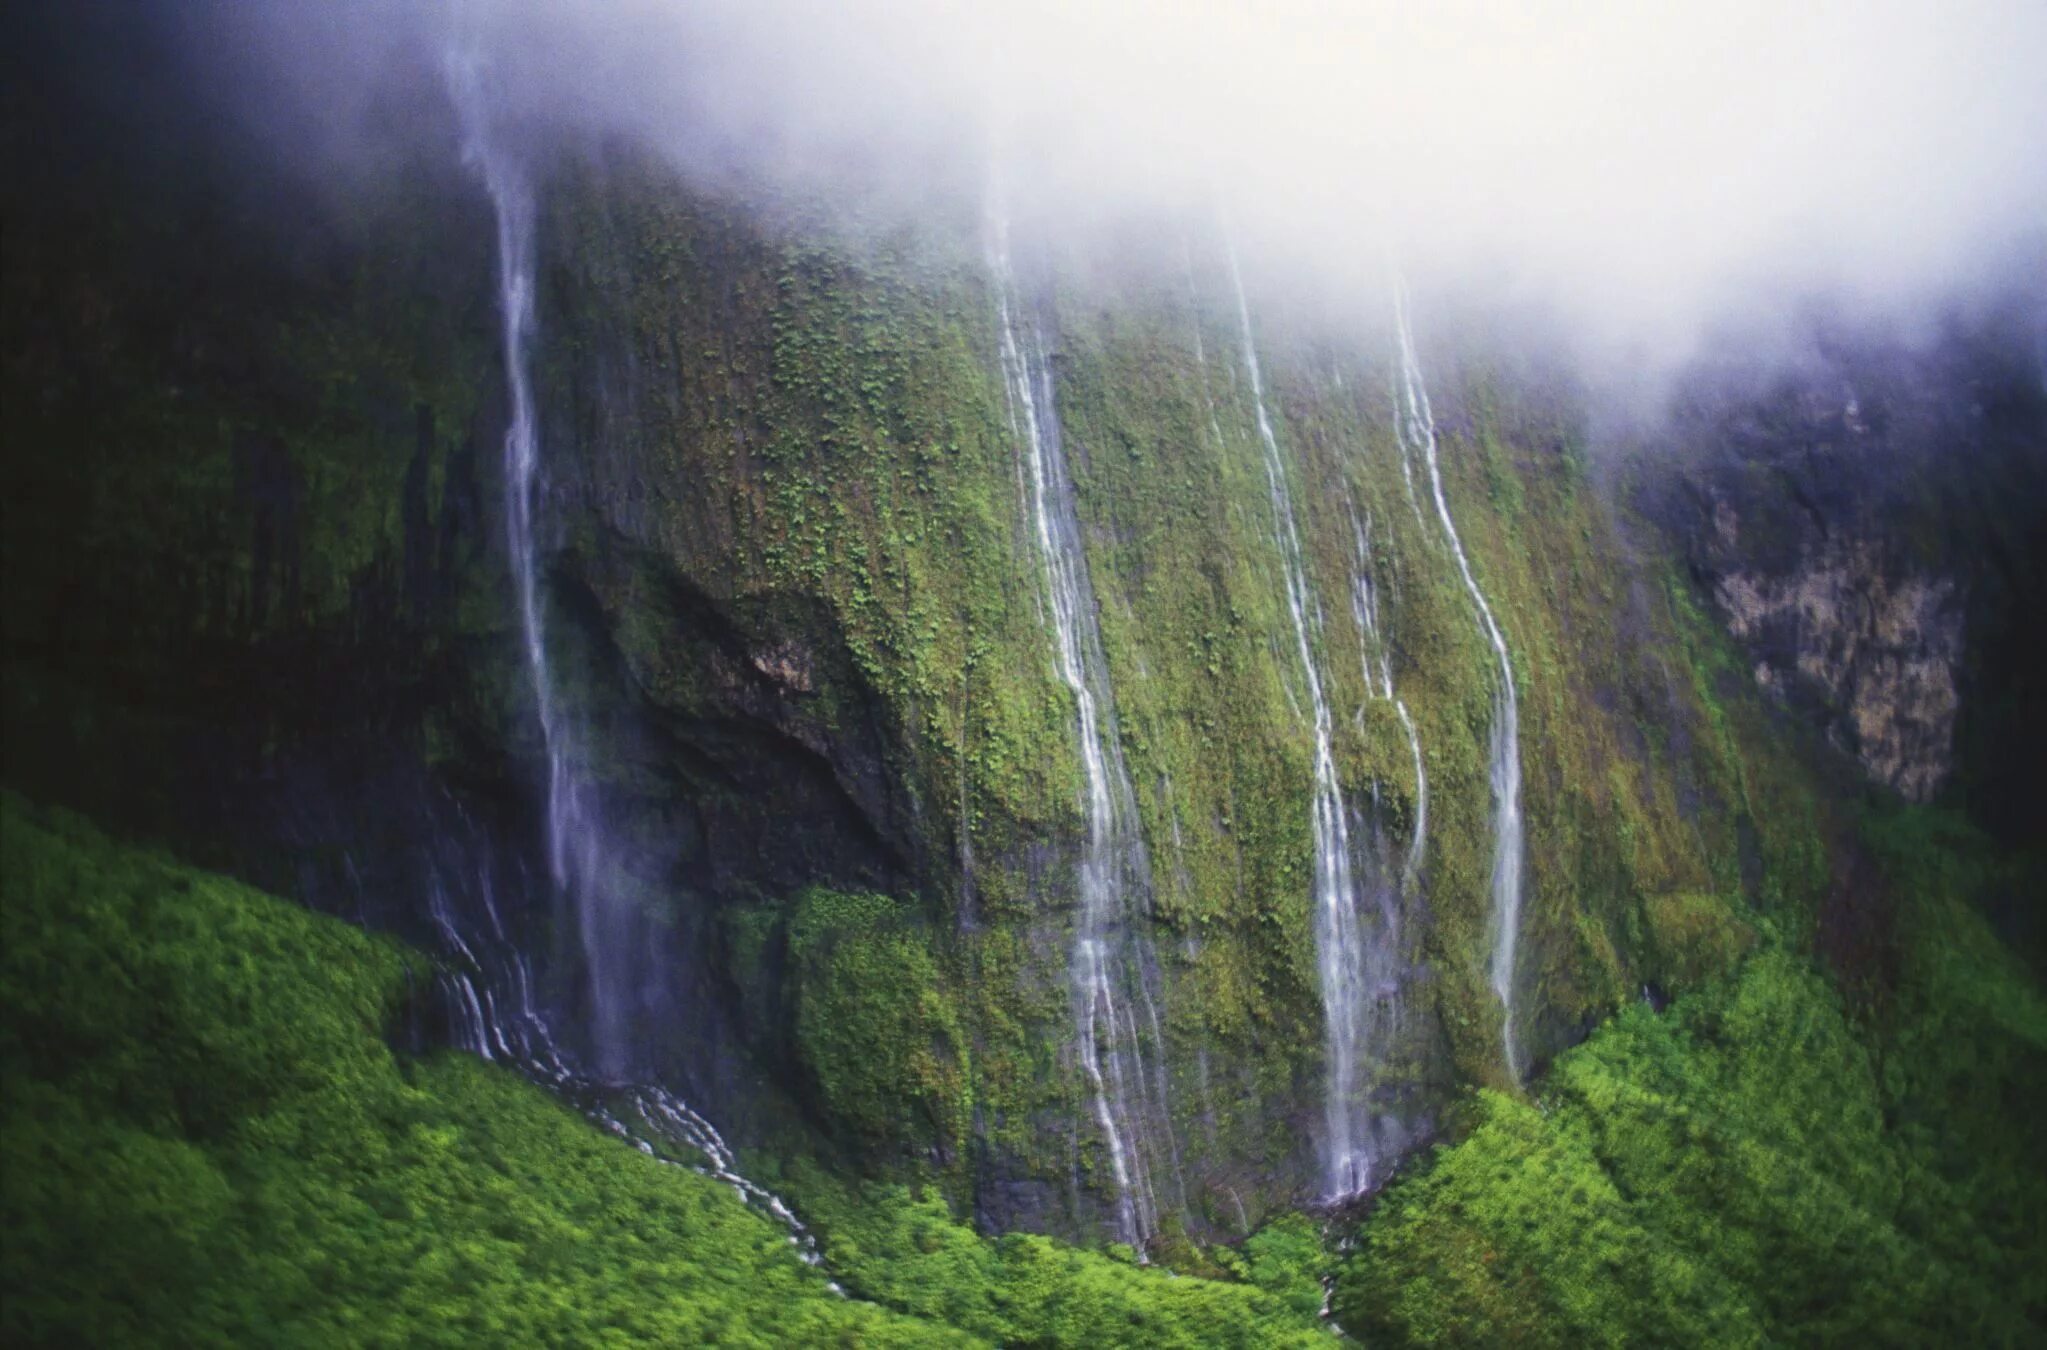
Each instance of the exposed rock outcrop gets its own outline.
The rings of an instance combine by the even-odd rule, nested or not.
[[[1652,473],[1651,510],[1672,527],[1688,564],[1768,695],[1821,731],[1872,779],[1917,802],[1953,790],[1994,818],[2014,795],[2003,762],[2016,742],[2038,742],[2039,724],[2011,651],[2029,645],[2041,579],[2040,544],[2047,492],[2047,392],[2029,361],[2039,321],[2019,309],[1955,317],[1934,334],[1904,338],[1816,320],[1802,358],[1761,368],[1744,359],[1703,363],[1679,389],[1674,430],[1658,451],[1677,471]]]
[[[1819,701],[1829,739],[1858,759],[1869,775],[1913,801],[1928,800],[1952,771],[1955,718],[1958,711],[1957,668],[1963,654],[1963,613],[1958,585],[1952,578],[1913,573],[1892,577],[1875,545],[1865,539],[1830,545],[1802,558],[1792,571],[1777,574],[1740,567],[1736,535],[1730,569],[1716,576],[1712,590],[1730,631],[1754,652],[1756,682],[1773,696],[1789,699],[1800,692]],[[1716,521],[1736,519],[1732,508],[1716,503]]]

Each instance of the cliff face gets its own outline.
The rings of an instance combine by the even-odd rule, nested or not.
[[[976,215],[857,235],[696,188],[621,148],[535,143],[542,188],[538,321],[542,577],[563,698],[663,974],[636,1013],[646,1062],[750,1143],[937,1181],[985,1226],[1104,1234],[1115,1191],[1074,1029],[1073,954],[1086,823],[1074,697],[1059,676]],[[503,547],[503,424],[488,204],[457,162],[452,127],[340,205],[289,178],[215,192],[230,164],[204,135],[173,141],[197,171],[154,195],[119,168],[77,177],[56,149],[8,174],[6,774],[337,912],[434,941],[443,910],[506,927],[570,1038],[589,996],[573,925],[550,896],[535,809],[544,772]],[[1729,647],[1677,566],[1629,541],[1587,470],[1586,413],[1567,382],[1427,322],[1418,353],[1435,408],[1446,501],[1507,642],[1520,701],[1527,899],[1515,972],[1520,1041],[1537,1066],[1645,987],[1688,988],[1746,950],[1758,910],[1798,918],[1828,884],[1830,820],[1763,693],[1810,688],[1841,742],[1908,796],[1936,789],[1952,759],[1972,582],[1900,563],[1851,528],[1788,544],[1764,495],[1704,474],[1686,556],[1749,653]],[[1052,236],[1019,273],[1039,321],[1151,885],[1144,930],[1158,962],[1155,1131],[1174,1165],[1155,1181],[1169,1229],[1240,1233],[1272,1208],[1315,1195],[1326,1064],[1312,897],[1316,744],[1236,296],[1219,240],[1196,229],[1172,247],[1085,252]],[[1436,1127],[1461,1084],[1505,1082],[1499,1001],[1490,982],[1495,658],[1397,430],[1391,312],[1349,340],[1260,308],[1254,284],[1249,334],[1293,506],[1350,855],[1392,962],[1364,1088],[1390,1157]],[[220,204],[301,193],[298,226]],[[65,145],[54,109],[28,100],[21,125]]]
[[[1790,699],[1789,680],[1800,680],[1826,711],[1829,731],[1838,746],[1855,755],[1869,775],[1912,801],[1927,801],[1952,773],[1954,719],[1958,710],[1957,669],[1963,652],[1962,609],[1953,578],[1912,575],[1890,580],[1873,545],[1863,540],[1803,559],[1789,575],[1775,576],[1746,570],[1739,564],[1738,514],[1723,502],[1715,502],[1716,523],[1725,522],[1732,556],[1721,555],[1712,595],[1732,634],[1756,654],[1756,684],[1775,697]]]
[[[1653,512],[1676,524],[1679,546],[1751,662],[1758,686],[1814,723],[1872,779],[1917,802],[1949,793],[2003,820],[2019,817],[2002,799],[2034,800],[2033,790],[2001,768],[2016,746],[2037,744],[2040,724],[2006,683],[2025,680],[2035,642],[2027,614],[2039,598],[2047,472],[2047,397],[2038,367],[2038,317],[2016,308],[1953,316],[1938,330],[1907,339],[1815,319],[1805,355],[1767,377],[1720,365],[1697,371],[1681,398],[1671,453],[1679,470],[1659,477]]]
[[[726,766],[673,789],[729,852],[698,894],[718,917],[713,959],[744,1011],[741,1035],[765,1061],[784,1058],[810,1111],[907,1083],[897,1109],[852,1131],[872,1162],[934,1166],[969,1192],[987,1224],[1090,1230],[1108,1185],[1073,1042],[1069,973],[1085,821],[1073,705],[1057,674],[1016,430],[1002,390],[992,286],[971,228],[836,243],[816,231],[768,229],[625,155],[564,160],[549,192],[543,393],[552,456],[553,582],[616,659],[650,761]],[[1196,231],[1165,263],[1044,251],[1025,282],[1051,336],[1050,371],[1122,737],[1151,866],[1151,931],[1160,956],[1166,1092],[1191,1225],[1231,1232],[1280,1197],[1312,1193],[1324,1063],[1311,893],[1313,742],[1243,342],[1219,242]],[[1642,987],[1685,987],[1744,948],[1750,903],[1802,895],[1824,874],[1817,809],[1761,737],[1761,716],[1722,684],[1717,641],[1662,565],[1628,555],[1586,475],[1584,435],[1568,393],[1507,372],[1485,349],[1425,341],[1450,508],[1508,639],[1522,700],[1529,902],[1519,971],[1525,1041],[1539,1060]],[[1500,1006],[1490,986],[1492,658],[1433,510],[1409,497],[1395,427],[1389,311],[1379,340],[1355,347],[1254,315],[1253,332],[1298,520],[1356,872],[1392,886],[1377,925],[1404,935],[1373,1098],[1397,1130],[1425,1133],[1460,1081],[1501,1081]],[[931,958],[915,966],[936,1006],[909,1024],[945,1027],[939,1064],[846,1064],[804,1031],[873,1010],[819,1006],[857,991],[833,966],[906,939]],[[1429,803],[1417,886],[1391,885],[1421,821],[1421,784],[1392,701],[1374,692],[1379,642],[1422,745]],[[790,899],[797,880],[896,895],[885,912]],[[1361,581],[1378,589],[1383,637],[1352,606]],[[830,837],[869,849],[827,866]]]

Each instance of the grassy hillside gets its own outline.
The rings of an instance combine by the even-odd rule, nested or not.
[[[848,1181],[799,1160],[784,1169],[851,1300],[798,1260],[784,1234],[711,1180],[641,1155],[516,1075],[458,1054],[403,1055],[386,1039],[432,978],[427,961],[403,947],[220,878],[114,844],[75,819],[9,798],[0,817],[0,1068],[4,1073],[0,1334],[11,1343],[574,1343],[1176,1345],[1325,1343],[1319,1276],[1331,1261],[1311,1223],[1282,1219],[1235,1249],[1185,1250],[1176,1263],[1218,1278],[1179,1277],[1021,1233],[990,1241],[958,1221],[935,1190]],[[2026,1343],[2047,1321],[2047,1191],[2029,1135],[2047,1072],[2047,1003],[1968,903],[2015,878],[1951,817],[1885,811],[1864,823],[1861,840],[1896,905],[1882,977],[1843,994],[1767,919],[1747,962],[1659,1012],[1637,1004],[1557,1062],[1534,1101],[1481,1090],[1460,1109],[1456,1138],[1384,1195],[1340,1268],[1336,1314],[1370,1344]]]
[[[726,1186],[640,1154],[515,1074],[455,1053],[415,1059],[392,1051],[384,1033],[432,971],[416,953],[229,881],[116,845],[71,817],[41,812],[8,795],[0,819],[0,1068],[5,1078],[0,1180],[0,1338],[11,1344],[784,1344],[1267,1345],[1322,1338],[1309,1302],[1250,1284],[1178,1279],[1030,1237],[988,1243],[906,1192],[875,1195],[841,1222],[847,1281],[877,1301],[844,1300],[798,1259],[783,1230],[742,1206]]]
[[[2026,1344],[2047,1331],[2047,1193],[2034,1136],[2047,1068],[2047,998],[1963,901],[2000,877],[1965,830],[1935,815],[1885,813],[1865,834],[1901,904],[1892,980],[1846,1004],[1835,986],[1774,938],[1736,973],[1658,1012],[1638,1004],[1558,1061],[1535,1102],[1482,1091],[1470,1105],[1469,1133],[1383,1197],[1340,1281],[1335,1310],[1346,1327],[1372,1343],[1435,1345],[1810,1344]]]

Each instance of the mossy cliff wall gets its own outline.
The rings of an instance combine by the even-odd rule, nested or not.
[[[1072,1046],[1067,970],[1083,824],[1072,704],[1054,669],[975,214],[859,233],[701,192],[626,150],[583,147],[544,154],[537,386],[542,412],[544,583],[564,688],[608,814],[643,859],[644,901],[669,918],[679,1013],[665,1057],[708,1109],[757,1141],[934,1179],[987,1225],[1102,1234],[1108,1182]],[[574,947],[534,885],[539,746],[519,668],[500,516],[503,407],[486,202],[457,164],[451,130],[340,203],[289,178],[235,183],[195,139],[186,173],[81,172],[12,138],[7,263],[7,774],[298,894],[428,938],[426,889],[486,874],[562,1009],[577,1007]],[[1171,1134],[1182,1164],[1168,1203],[1196,1231],[1232,1233],[1313,1192],[1324,1048],[1309,903],[1312,746],[1222,241],[1199,228],[1166,249],[1081,251],[1047,231],[1023,285],[1049,322],[1055,387],[1127,758],[1154,871]],[[1587,478],[1584,414],[1570,386],[1430,324],[1418,315],[1450,506],[1509,642],[1522,704],[1528,884],[1521,976],[1522,1037],[1538,1064],[1643,988],[1695,984],[1745,948],[1753,906],[1797,912],[1830,881],[1821,810],[1686,587]],[[1398,912],[1413,962],[1398,1039],[1375,1070],[1384,1107],[1425,1131],[1465,1082],[1506,1086],[1497,1003],[1487,985],[1491,660],[1439,529],[1409,506],[1393,427],[1391,307],[1346,342],[1262,299],[1253,268],[1250,312],[1315,593],[1339,770],[1361,852],[1405,849],[1419,805],[1406,739],[1388,702],[1367,696],[1352,608],[1356,519],[1369,512],[1392,667],[1425,749],[1431,818],[1419,887]],[[305,223],[279,230],[277,200],[298,202]]]
[[[541,331],[554,595],[623,674],[635,728],[704,770],[678,787],[720,862],[691,892],[722,916],[714,963],[744,1009],[742,1031],[838,1138],[874,1163],[934,1172],[992,1223],[1091,1229],[1107,1182],[1069,1032],[1067,973],[1082,822],[1073,706],[1059,680],[998,358],[995,302],[972,216],[855,236],[706,199],[629,154],[567,156],[549,179]],[[1190,1222],[1228,1232],[1273,1203],[1311,1193],[1323,1047],[1309,901],[1311,744],[1228,267],[1218,239],[1197,230],[1169,249],[1084,254],[1045,240],[1022,284],[1052,333],[1054,381],[1124,743],[1155,874],[1154,939],[1163,957],[1169,1092]],[[1649,984],[1675,990],[1716,971],[1746,947],[1750,907],[1807,898],[1828,880],[1819,810],[1762,727],[1686,588],[1651,554],[1637,558],[1588,473],[1584,414],[1568,384],[1423,328],[1450,504],[1512,648],[1524,719],[1529,895],[1521,976],[1524,1035],[1539,1060]],[[1460,1082],[1503,1082],[1497,1003],[1487,986],[1491,661],[1439,528],[1408,503],[1394,428],[1390,307],[1347,343],[1254,302],[1254,330],[1323,622],[1317,655],[1339,726],[1336,753],[1361,855],[1375,832],[1404,849],[1418,804],[1408,748],[1391,704],[1368,696],[1351,606],[1357,520],[1369,513],[1395,676],[1424,745],[1432,813],[1421,889],[1398,918],[1414,934],[1403,1033],[1379,1071],[1387,1107],[1425,1129]],[[801,880],[895,896],[887,914],[799,899]],[[901,1025],[853,1065],[837,1026]],[[826,939],[838,907],[865,917]],[[905,943],[918,960],[874,961]]]

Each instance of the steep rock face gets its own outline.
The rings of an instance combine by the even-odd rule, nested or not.
[[[1875,547],[1863,540],[1804,557],[1793,571],[1780,577],[1741,568],[1738,515],[1723,502],[1715,502],[1715,525],[1725,522],[1729,554],[1716,561],[1713,595],[1733,635],[1754,652],[1756,683],[1774,696],[1790,698],[1787,680],[1800,680],[1829,714],[1828,732],[1838,745],[1856,756],[1869,775],[1912,801],[1927,801],[1951,773],[1959,662],[1963,653],[1963,608],[1953,578],[1911,575],[1890,581]]]
[[[742,1037],[874,1166],[935,1167],[991,1225],[1098,1232],[1111,1197],[1071,1041],[1067,983],[1083,822],[1070,697],[1058,678],[996,353],[997,320],[970,213],[914,231],[844,236],[812,223],[775,226],[616,148],[558,158],[549,181],[542,361],[556,593],[587,596],[592,649],[642,727],[666,728],[662,759],[705,757],[707,728],[746,724],[801,744],[886,867],[834,871],[802,859],[817,819],[773,831],[784,800],[767,770],[746,793],[776,855],[685,886],[716,917],[718,977],[734,983]],[[1052,381],[1124,744],[1152,866],[1172,1138],[1182,1166],[1168,1206],[1205,1231],[1233,1231],[1313,1178],[1323,1042],[1310,909],[1312,750],[1253,404],[1221,241],[1193,232],[1184,257],[1046,246],[1024,273],[1049,335]],[[1645,983],[1684,986],[1742,950],[1746,902],[1796,896],[1813,881],[1819,826],[1746,708],[1722,707],[1711,640],[1656,563],[1628,555],[1586,476],[1581,410],[1553,375],[1441,337],[1428,345],[1448,492],[1478,573],[1503,618],[1523,695],[1529,829],[1524,1038],[1539,1062]],[[1382,642],[1418,731],[1430,784],[1430,827],[1414,887],[1370,922],[1405,930],[1395,1036],[1372,1050],[1376,1108],[1419,1135],[1463,1081],[1500,1079],[1498,1005],[1487,983],[1491,657],[1438,526],[1407,499],[1389,388],[1392,346],[1259,319],[1253,327],[1299,520],[1356,870],[1390,884],[1420,819],[1411,745],[1362,657]],[[947,1104],[834,1124],[847,1068],[811,1036],[858,987],[831,964],[908,938],[930,953],[927,1022],[967,1051],[961,1075],[887,1068]],[[897,908],[803,902],[786,880],[807,865],[826,886],[892,889]],[[1365,631],[1349,600],[1365,577],[1383,598],[1383,636]],[[881,1017],[898,992],[880,986],[842,1018]]]
[[[7,770],[18,781],[299,891],[308,872],[371,868],[429,816],[427,781],[446,767],[488,797],[504,786],[503,590],[493,443],[504,425],[490,340],[488,211],[443,163],[449,146],[414,146],[338,210],[324,186],[263,156],[230,154],[190,94],[132,32],[99,32],[111,82],[135,97],[108,107],[61,81],[68,65],[29,43],[7,117],[5,364],[8,511],[0,562],[5,577]],[[375,910],[392,923],[417,906],[417,896],[379,896]],[[174,772],[142,771],[158,755]]]
[[[1708,364],[1691,376],[1678,401],[1675,472],[1656,475],[1662,517],[1676,524],[1681,546],[1766,693],[1818,728],[1873,780],[1916,802],[1952,789],[2004,819],[2009,742],[2037,739],[2040,721],[2006,685],[2031,663],[2010,658],[2035,642],[2031,611],[2041,593],[2041,526],[2047,523],[2047,394],[2037,367],[2038,319],[2021,309],[1954,316],[1940,331],[1909,341],[1815,320],[1806,353],[1765,378],[1739,363]]]
[[[537,140],[531,154],[543,188],[535,380],[542,425],[537,527],[558,694],[660,950],[665,985],[644,1058],[744,1140],[939,1183],[984,1225],[1102,1236],[1115,1201],[1072,1039],[1070,967],[1084,822],[1071,696],[1055,672],[974,212],[863,234],[698,189],[630,150]],[[157,196],[132,167],[67,181],[59,154],[10,175],[8,285],[7,774],[315,903],[434,942],[437,906],[506,926],[571,1041],[586,991],[572,928],[552,905],[536,812],[545,765],[517,651],[498,466],[506,397],[493,344],[490,216],[447,128],[414,138],[404,172],[339,205],[313,193],[290,230],[263,213],[221,218],[208,185],[241,165],[200,138],[180,146],[209,173]],[[1314,752],[1239,319],[1222,242],[1197,230],[1163,259],[1154,239],[1069,246],[1051,232],[1022,283],[1043,314],[1079,525],[1153,883],[1164,1081],[1179,1168],[1163,1199],[1177,1226],[1227,1235],[1313,1193],[1324,1045],[1311,901]],[[1521,697],[1528,842],[1521,1041],[1538,1065],[1648,983],[1674,991],[1722,969],[1750,940],[1749,906],[1795,905],[1826,878],[1820,810],[1669,569],[1629,550],[1586,474],[1584,411],[1565,381],[1427,319],[1420,320],[1450,508],[1507,639]],[[1368,1069],[1373,1109],[1419,1138],[1467,1082],[1502,1082],[1499,1005],[1488,982],[1489,736],[1495,665],[1440,531],[1408,497],[1394,422],[1390,312],[1334,334],[1255,304],[1251,328],[1299,528],[1355,869],[1381,883],[1368,923],[1397,929],[1404,962]],[[1364,657],[1379,645],[1411,715],[1429,780],[1428,833],[1411,880],[1394,876],[1422,816],[1411,743]],[[1350,601],[1364,576],[1381,599],[1376,636]],[[154,213],[140,238],[108,230],[145,197]],[[7,145],[63,144],[55,116]]]

